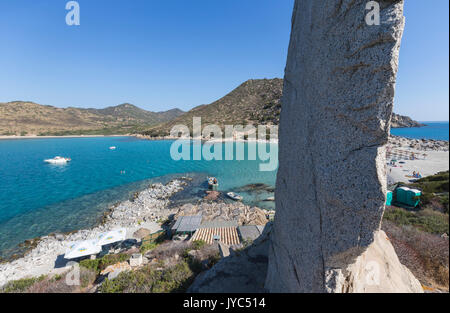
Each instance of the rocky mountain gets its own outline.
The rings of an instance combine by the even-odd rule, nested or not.
[[[270,124],[278,124],[281,107],[281,100],[283,85],[283,79],[268,79],[248,80],[222,98],[208,105],[201,105],[170,121],[151,128],[144,132],[145,135],[154,136],[164,136],[169,135],[171,128],[176,125],[186,125],[192,129],[193,117],[202,117],[202,125],[213,124],[221,126],[227,125]]]
[[[262,79],[248,80],[220,99],[210,104],[198,106],[187,112],[176,109],[160,112],[147,111],[128,103],[102,109],[60,108],[28,102],[20,101],[0,103],[0,135],[58,135],[81,134],[111,134],[142,133],[151,137],[167,136],[174,125],[187,125],[191,130],[193,117],[202,117],[202,125],[215,124],[220,126],[241,124],[242,125],[278,124],[281,110],[281,98],[283,90],[283,79]],[[393,114],[392,119],[392,127],[419,127],[423,125],[405,116]]]
[[[265,124],[278,124],[281,110],[281,98],[283,90],[283,79],[274,78],[276,79],[264,79],[248,80],[222,98],[208,105],[200,105],[170,121],[153,127],[143,132],[144,135],[153,137],[168,136],[173,126],[178,125],[185,125],[192,129],[192,125],[193,117],[202,117],[202,125],[215,124],[222,127],[225,125],[245,125],[252,124],[256,125]],[[392,122],[392,128],[405,127],[418,127],[424,126],[408,117],[393,113]]]
[[[0,135],[58,135],[81,134],[118,134],[134,132],[157,124],[166,122],[185,113],[179,109],[175,109],[163,112],[152,112],[141,109],[131,104],[127,103],[112,107],[101,109],[61,108],[46,105],[42,105],[31,102],[15,101],[16,102],[0,103]]]
[[[421,127],[425,126],[425,125],[413,120],[409,117],[393,113],[391,123],[391,127],[394,128],[400,128],[417,127]]]

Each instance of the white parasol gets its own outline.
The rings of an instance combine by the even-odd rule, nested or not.
[[[88,240],[84,241],[71,244],[66,251],[65,255],[64,256],[65,259],[73,259],[85,256],[97,254],[101,252],[101,248],[102,247],[97,244],[97,240]]]
[[[126,238],[126,231],[125,227],[120,229],[114,230],[108,232],[102,233],[97,236],[97,245],[101,246],[121,241],[124,241]]]

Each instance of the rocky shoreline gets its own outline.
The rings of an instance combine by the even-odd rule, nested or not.
[[[410,117],[397,114],[393,113],[392,116],[391,123],[391,127],[394,128],[403,128],[422,127],[427,125],[423,124],[411,119]]]
[[[120,203],[106,212],[101,222],[93,228],[80,230],[65,234],[52,234],[27,241],[22,245],[27,245],[28,249],[24,256],[0,264],[0,287],[9,281],[49,274],[57,274],[67,269],[63,267],[55,269],[55,265],[65,252],[68,243],[95,238],[99,233],[122,227],[127,228],[129,237],[137,229],[145,225],[158,225],[172,215],[196,214],[201,213],[206,216],[211,216],[211,219],[218,217],[218,211],[225,220],[232,219],[238,220],[241,225],[258,223],[265,221],[265,211],[239,203],[227,204],[214,201],[210,203],[204,201],[194,204],[189,204],[178,207],[171,207],[170,197],[183,190],[188,183],[189,178],[180,178],[171,181],[165,185],[158,183],[136,194],[134,198]],[[403,137],[391,136],[389,142],[392,147],[411,149],[423,151],[438,151],[433,153],[449,152],[449,141],[408,139]]]
[[[29,249],[22,257],[0,264],[0,287],[10,281],[25,278],[38,277],[42,275],[55,275],[63,273],[67,270],[63,256],[69,243],[86,240],[93,239],[100,233],[119,228],[127,228],[127,239],[136,239],[132,236],[138,229],[146,228],[153,232],[157,231],[166,220],[176,218],[182,215],[202,214],[207,221],[228,221],[235,220],[241,225],[265,225],[268,221],[269,212],[256,207],[249,206],[240,202],[226,203],[219,200],[209,202],[207,199],[199,200],[195,203],[190,203],[174,206],[171,199],[175,194],[183,190],[189,184],[190,178],[182,177],[171,181],[164,185],[160,183],[153,184],[143,191],[137,192],[133,198],[122,202],[110,208],[105,214],[101,222],[94,227],[64,234],[56,233],[26,241]]]

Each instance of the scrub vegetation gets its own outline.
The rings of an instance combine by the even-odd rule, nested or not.
[[[220,259],[218,247],[209,245],[202,241],[190,242],[178,242],[170,241],[160,242],[156,241],[148,243],[154,247],[144,253],[148,263],[132,270],[123,271],[115,279],[109,279],[100,273],[109,266],[128,261],[133,251],[113,255],[107,255],[94,260],[86,259],[79,262],[80,268],[80,285],[72,286],[66,283],[67,276],[71,275],[69,271],[56,275],[22,279],[10,282],[0,289],[1,293],[70,293],[89,292],[112,293],[170,293],[185,292],[198,274],[216,264]]]
[[[424,289],[448,291],[449,287],[449,204],[448,200],[449,194],[449,171],[423,178],[413,183],[404,185],[422,190],[420,207],[415,210],[407,210],[403,208],[392,206],[387,207],[384,216],[382,227],[390,239],[402,264],[407,266],[425,287]]]

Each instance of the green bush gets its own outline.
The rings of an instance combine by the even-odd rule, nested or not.
[[[95,279],[97,278],[97,274],[98,274],[95,270],[83,268],[80,268],[80,284],[82,288],[85,288],[94,283]]]
[[[147,252],[148,251],[152,250],[158,246],[158,243],[154,242],[147,242],[143,243],[140,247],[140,252],[143,254]]]
[[[64,276],[60,274],[56,274],[55,277],[54,275],[52,279],[55,281],[58,281],[62,279],[63,277]]]
[[[383,218],[398,225],[409,225],[414,227],[418,229],[429,233],[438,234],[449,233],[449,222],[448,215],[435,211],[429,209],[416,212],[408,211],[404,209],[400,208],[393,207],[386,210]]]
[[[440,172],[434,175],[425,177],[418,180],[418,183],[428,182],[439,181],[449,181],[449,171],[445,171],[447,172]]]
[[[152,250],[158,246],[159,244],[163,243],[166,237],[166,233],[164,231],[160,232],[154,233],[144,238],[140,247],[140,252],[143,253]]]
[[[160,293],[164,293],[181,292],[186,290],[189,284],[193,279],[193,273],[189,266],[187,262],[181,262],[175,266],[164,271],[163,272],[160,280],[156,281],[153,287],[152,292]]]
[[[81,266],[79,267],[84,267],[84,268],[93,270],[97,272],[99,268],[99,265],[100,259],[90,260],[91,259],[87,259],[80,261],[79,265]]]
[[[201,249],[202,247],[206,245],[206,242],[202,240],[195,240],[197,241],[193,241],[192,245],[192,249],[197,250]]]
[[[449,171],[445,172],[441,172],[435,175],[430,176],[420,179],[416,182],[410,185],[419,188],[425,193],[440,193],[449,192]]]
[[[441,172],[434,175],[423,178],[418,180],[414,183],[410,184],[406,184],[400,183],[400,185],[404,185],[410,187],[417,188],[423,191],[420,197],[421,206],[424,207],[433,206],[433,204],[439,203],[443,207],[438,209],[440,212],[443,208],[444,213],[449,213],[449,200],[448,202],[449,194],[448,196],[449,188],[449,171]]]
[[[118,263],[128,261],[129,257],[129,255],[125,254],[114,254],[112,255],[106,255],[103,257],[98,259],[92,260],[88,259],[80,261],[80,267],[84,267],[84,268],[92,270],[97,273],[99,273],[109,266]]]

